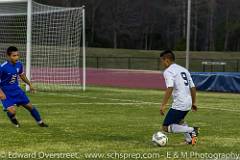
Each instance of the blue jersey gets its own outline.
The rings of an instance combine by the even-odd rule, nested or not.
[[[23,66],[21,62],[19,61],[15,64],[10,63],[12,62],[6,61],[0,66],[0,85],[1,89],[6,90],[10,90],[19,89],[19,85],[18,78],[19,75],[23,74]]]
[[[2,101],[3,106],[4,110],[7,110],[7,108],[16,105],[25,105],[29,103],[30,102],[28,98],[24,92],[23,92],[19,86],[18,77],[19,75],[23,74],[23,66],[21,62],[19,61],[15,64],[10,63],[12,62],[6,61],[0,67],[0,87],[5,94],[6,95],[6,99]]]

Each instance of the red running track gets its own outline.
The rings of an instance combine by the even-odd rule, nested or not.
[[[131,88],[139,88],[160,89],[165,89],[165,84],[164,79],[161,73],[159,72],[144,71],[128,70],[123,70],[103,69],[88,69],[87,74],[87,84],[97,85],[106,86],[122,87]]]
[[[88,68],[86,71],[86,75],[87,75],[86,79],[87,85],[108,86],[116,87],[133,88],[156,89],[166,89],[164,79],[162,75],[159,71],[143,71],[135,70],[113,69],[102,69]],[[79,74],[81,75],[82,74],[82,70],[78,68],[52,68],[50,69],[46,67],[42,67],[44,68],[32,68],[32,80],[36,82],[45,82],[52,83],[50,82],[58,83],[62,83],[64,82],[71,83],[81,82],[81,80]]]

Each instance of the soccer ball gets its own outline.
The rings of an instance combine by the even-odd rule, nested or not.
[[[156,132],[158,133],[154,133],[152,137],[152,140],[153,144],[158,145],[156,146],[162,147],[166,145],[168,141],[168,139],[166,135],[161,132]]]

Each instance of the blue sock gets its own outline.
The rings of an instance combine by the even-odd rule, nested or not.
[[[16,115],[12,113],[8,111],[7,110],[7,115],[9,118],[10,119],[14,118],[15,116]]]
[[[16,125],[18,124],[18,122],[15,116],[16,115],[12,113],[7,111],[7,115],[12,123]]]
[[[30,112],[33,117],[38,123],[42,121],[40,115],[38,111],[34,106],[33,108]]]

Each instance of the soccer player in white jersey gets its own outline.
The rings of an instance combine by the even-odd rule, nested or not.
[[[167,89],[166,89],[165,93],[160,109],[160,114],[163,116],[167,108],[168,101],[172,94],[173,102],[164,120],[162,128],[165,132],[174,133],[183,133],[185,137],[185,143],[195,145],[199,131],[199,127],[190,127],[184,120],[184,119],[188,112],[192,109],[192,111],[197,111],[196,100],[196,89],[190,74],[188,70],[181,66],[175,63],[175,57],[174,53],[170,50],[166,50],[160,54],[161,63],[164,68],[164,73],[163,73]]]

